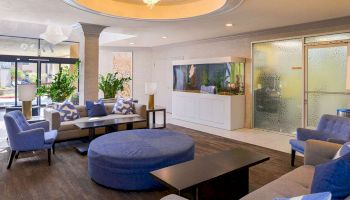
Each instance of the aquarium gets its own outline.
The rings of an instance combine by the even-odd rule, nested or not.
[[[226,62],[222,63],[198,64],[181,64],[173,66],[173,90],[176,91],[203,93],[217,94],[224,95],[237,95],[244,94],[244,62]]]

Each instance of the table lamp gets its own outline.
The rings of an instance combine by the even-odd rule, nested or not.
[[[34,99],[36,95],[36,85],[32,84],[20,84],[22,85],[18,85],[18,95],[19,101],[22,101],[22,112],[27,120],[30,120],[32,117],[32,102]]]
[[[157,84],[153,82],[150,82],[145,84],[145,94],[148,95],[149,95],[148,105],[148,109],[154,109],[154,95],[156,92],[157,88]]]

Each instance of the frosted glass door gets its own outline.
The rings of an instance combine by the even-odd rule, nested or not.
[[[310,47],[306,48],[307,64],[307,83],[305,92],[307,117],[307,126],[312,127],[316,127],[320,118],[323,114],[329,114],[336,115],[336,110],[340,108],[348,108],[350,97],[346,90],[347,55],[347,46],[343,45],[333,46],[335,45],[324,46]]]
[[[302,53],[303,51],[301,39],[292,39],[287,40],[259,43],[253,44],[253,81],[254,103],[254,128],[269,130],[287,133],[293,133],[297,128],[302,126],[302,122],[303,82]]]

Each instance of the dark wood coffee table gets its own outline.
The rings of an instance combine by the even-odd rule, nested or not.
[[[202,200],[207,199],[217,199],[224,200],[228,199],[232,200],[239,199],[249,193],[249,168],[260,163],[267,161],[269,157],[265,155],[238,148],[214,154],[190,161],[151,172],[153,176],[171,189],[177,194],[189,199],[198,199]]]
[[[89,144],[90,141],[94,139],[95,135],[95,129],[98,128],[105,127],[106,131],[106,133],[118,131],[118,126],[124,124],[126,124],[126,129],[128,130],[132,130],[133,128],[133,124],[139,122],[146,122],[147,120],[143,118],[139,117],[129,117],[125,118],[121,118],[108,120],[104,120],[98,121],[99,120],[94,120],[87,122],[78,122],[74,125],[83,130],[86,129],[90,130],[89,131],[89,141],[88,143],[84,143],[76,146],[75,147],[78,152],[83,155],[86,155],[88,150]]]

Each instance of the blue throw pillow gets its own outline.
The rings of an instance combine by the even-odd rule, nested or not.
[[[93,117],[106,116],[107,114],[107,112],[103,102],[102,99],[96,102],[90,101],[86,101],[86,108],[88,115],[88,117]]]
[[[349,153],[339,158],[323,164],[318,165],[315,167],[315,171],[311,189],[311,193],[328,192],[332,192],[332,200],[342,200],[350,196],[350,153]]]
[[[336,154],[333,159],[336,159],[341,157],[347,154],[348,153],[350,153],[350,142],[346,142],[348,143],[343,144],[341,148],[340,148]]]
[[[113,109],[112,113],[117,114],[124,114],[122,115],[134,114],[133,111],[133,100],[132,98],[126,99],[119,97],[118,97]]]
[[[288,198],[274,198],[274,200],[331,200],[332,196],[330,192],[325,192],[321,193],[317,193],[305,195],[296,197]]]
[[[78,111],[72,103],[68,101],[66,101],[61,104],[57,104],[56,110],[59,112],[60,116],[60,121],[62,122],[67,121],[71,121],[79,118],[80,116]]]

